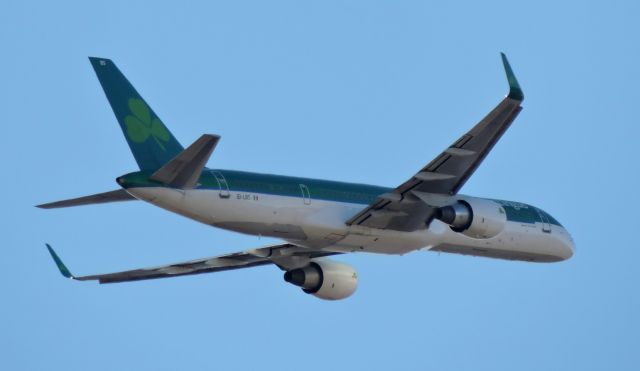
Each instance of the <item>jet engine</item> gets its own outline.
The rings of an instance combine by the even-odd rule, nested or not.
[[[284,280],[294,285],[301,287],[304,292],[326,300],[337,300],[344,299],[352,295],[355,291],[357,287],[357,274],[354,268],[346,264],[336,262],[324,259],[318,259],[310,262],[307,266],[300,268],[287,271],[284,275]]]
[[[454,204],[438,208],[436,212],[435,218],[449,225],[453,231],[462,233],[473,238],[490,238],[499,234],[504,228],[506,224],[506,213],[503,207],[494,201],[474,198],[467,198],[469,199],[459,200]]]

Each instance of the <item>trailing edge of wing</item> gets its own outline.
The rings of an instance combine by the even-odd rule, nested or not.
[[[145,280],[208,273],[274,264],[283,269],[293,269],[305,265],[311,259],[338,254],[334,252],[314,251],[291,244],[286,243],[258,248],[240,252],[154,267],[137,269],[113,273],[83,276],[73,276],[50,245],[46,244],[47,248],[59,270],[61,274],[65,277],[80,281],[97,280],[100,284]]]
[[[77,198],[58,201],[35,206],[44,209],[48,209],[69,207],[93,204],[99,204],[113,202],[136,200],[137,199],[123,189],[111,191]]]
[[[152,179],[173,187],[187,189],[195,187],[202,171],[211,154],[215,148],[220,138],[218,135],[204,134],[186,149],[178,154],[176,157],[163,166],[150,177]]]

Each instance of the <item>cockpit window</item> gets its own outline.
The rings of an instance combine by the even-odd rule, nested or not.
[[[537,222],[542,222],[541,215],[542,214],[546,216],[546,220],[550,223],[558,226],[562,226],[557,220],[543,210],[533,207],[533,206],[518,202],[499,200],[493,200],[503,206],[506,212],[507,220],[516,222],[534,224]]]
[[[552,216],[548,213],[543,210],[539,209],[538,209],[541,214],[544,214],[549,222],[552,224],[562,227],[562,225]]]

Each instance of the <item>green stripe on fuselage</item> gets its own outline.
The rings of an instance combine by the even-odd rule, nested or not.
[[[368,185],[304,178],[290,177],[224,170],[223,172],[231,190],[243,192],[251,192],[296,197],[301,197],[301,189],[300,185],[305,185],[309,190],[312,199],[360,204],[366,205],[372,203],[379,195],[391,190],[390,188]]]
[[[309,189],[310,199],[366,205],[373,203],[378,196],[393,190],[392,188],[353,183],[265,174],[228,170],[214,170],[206,169],[201,175],[197,189],[221,190],[221,186],[213,173],[221,174],[227,182],[229,191],[253,193],[302,198],[301,184]],[[542,222],[541,213],[546,216],[549,223],[561,226],[554,218],[544,211],[529,205],[517,202],[492,200],[501,204],[505,210],[508,221],[533,224],[537,222]],[[124,175],[117,180],[124,188],[147,187],[167,187],[163,184],[149,179],[151,172],[141,171]]]
[[[237,192],[257,193],[282,196],[297,197],[302,197],[301,185],[305,185],[309,190],[312,199],[368,205],[373,202],[378,195],[393,190],[390,188],[360,184],[284,176],[227,170],[205,170],[199,179],[197,189],[207,189],[218,190],[222,188],[213,172],[221,173],[226,181],[230,191]],[[124,188],[141,187],[165,187],[163,184],[149,179],[151,172],[142,171],[127,174],[117,179]]]

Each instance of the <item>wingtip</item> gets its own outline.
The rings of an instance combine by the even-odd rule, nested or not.
[[[507,58],[504,52],[500,52],[509,85],[510,89],[508,96],[510,98],[521,101],[524,100],[524,95],[522,90],[518,82]]]
[[[62,261],[53,249],[48,243],[45,243],[46,246],[49,252],[60,272],[63,276],[67,278],[73,279],[75,278],[64,264]]]

